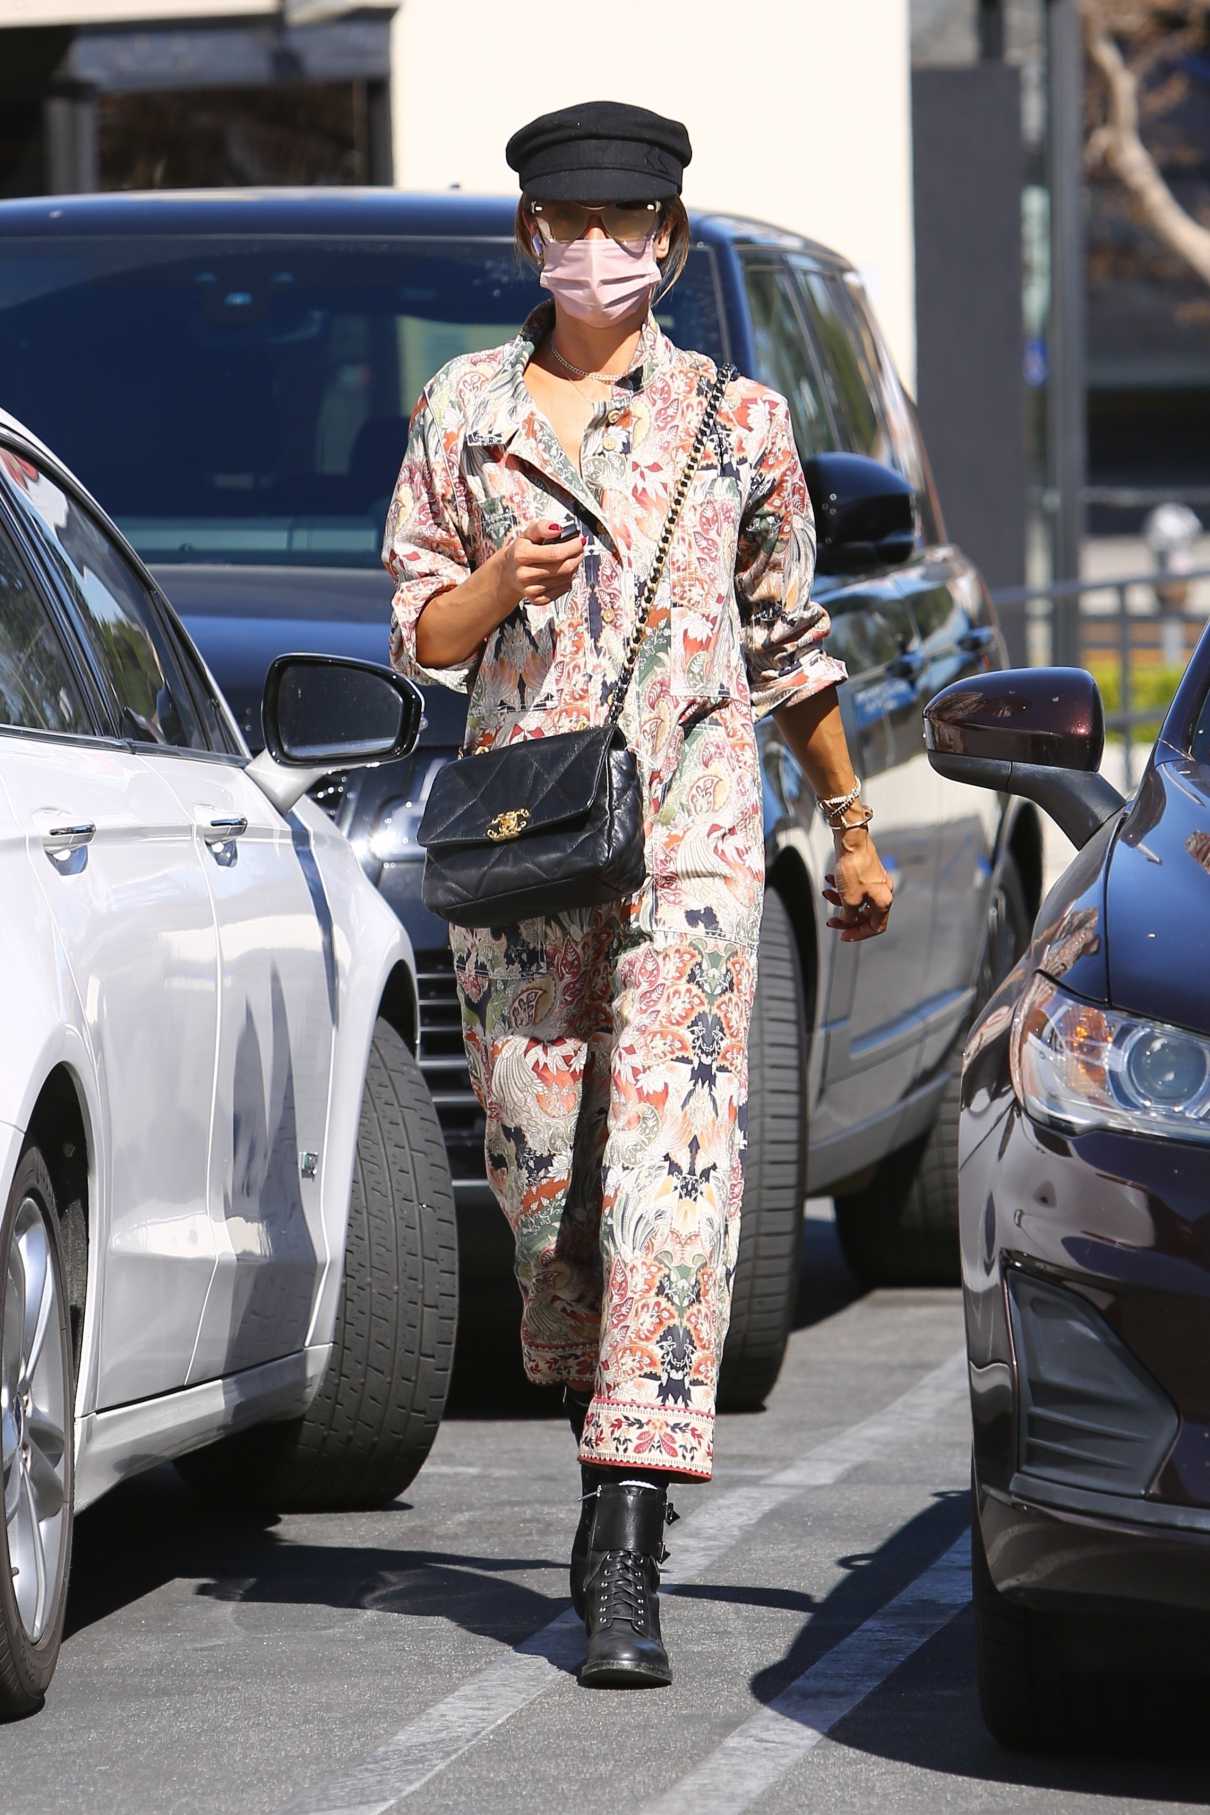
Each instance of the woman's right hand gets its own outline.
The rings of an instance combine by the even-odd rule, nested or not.
[[[415,645],[418,661],[435,671],[467,660],[484,645],[486,638],[513,611],[522,598],[543,604],[551,603],[570,588],[584,551],[583,537],[556,543],[551,540],[561,526],[550,519],[536,519],[460,584],[435,595],[422,609],[415,626]]]
[[[500,553],[506,588],[510,595],[540,604],[549,604],[569,590],[584,552],[584,538],[579,535],[568,541],[555,542],[551,540],[563,526],[551,519],[536,519],[524,526],[513,540]]]

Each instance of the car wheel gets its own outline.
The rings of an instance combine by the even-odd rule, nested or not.
[[[1008,1750],[1033,1753],[1081,1750],[1117,1754],[1149,1753],[1172,1742],[1184,1749],[1201,1730],[1210,1680],[1206,1658],[1206,1621],[1203,1614],[1159,1615],[1146,1606],[1131,1614],[1123,1609],[1046,1611],[1011,1601],[997,1589],[991,1575],[978,1512],[976,1490],[972,1484],[971,1571],[978,1693],[983,1721],[994,1738]]]
[[[430,1452],[444,1409],[451,1374],[457,1314],[457,1252],[453,1192],[442,1132],[416,1060],[396,1031],[381,1019],[375,1028],[363,1096],[351,1192],[343,1280],[331,1359],[318,1393],[303,1417],[239,1432],[178,1462],[194,1486],[248,1503],[280,1509],[350,1510],[387,1505],[412,1481]]]
[[[1057,1743],[1054,1725],[1055,1683],[1050,1661],[1053,1647],[1047,1645],[1041,1628],[1046,1617],[1001,1595],[991,1577],[977,1507],[977,1494],[972,1484],[971,1559],[972,1599],[975,1627],[977,1686],[984,1723],[998,1743],[1015,1750],[1047,1749]]]
[[[52,1181],[40,1150],[31,1144],[21,1156],[0,1229],[0,1369],[0,1452],[2,1456],[4,1511],[4,1554],[0,1564],[0,1715],[17,1716],[35,1711],[41,1704],[58,1660],[65,1616],[72,1538],[74,1389],[69,1316],[60,1243],[59,1218]]]
[[[864,1188],[836,1198],[835,1211],[839,1241],[851,1271],[863,1286],[946,1286],[958,1283],[960,1275],[958,1220],[958,1131],[961,1101],[961,1070],[956,1061],[930,1131],[915,1143],[884,1158]],[[972,1015],[977,1015],[1027,946],[1031,919],[1020,875],[1010,855],[1004,861],[988,903],[987,929]]]
[[[796,1301],[806,1180],[806,1014],[801,965],[789,913],[777,892],[769,891],[765,898],[758,956],[757,984],[749,1049],[748,1137],[738,1256],[733,1285],[730,1322],[720,1369],[717,1406],[724,1411],[752,1411],[765,1402],[783,1363]]]

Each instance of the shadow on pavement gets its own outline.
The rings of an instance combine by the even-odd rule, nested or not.
[[[752,1677],[752,1693],[761,1704],[774,1700],[788,1684],[901,1591],[959,1537],[968,1524],[969,1492],[964,1489],[936,1493],[932,1504],[904,1526],[874,1552],[845,1555],[836,1560],[845,1573],[843,1580],[824,1598],[780,1586],[737,1586],[691,1583],[670,1585],[666,1593],[672,1597],[799,1610],[810,1616],[784,1657]]]
[[[195,1589],[199,1596],[242,1604],[274,1604],[357,1608],[446,1621],[468,1633],[514,1647],[564,1610],[568,1600],[499,1578],[504,1570],[551,1569],[561,1589],[566,1584],[566,1562],[547,1559],[495,1557],[402,1548],[281,1543],[270,1538],[261,1551],[242,1555]]]
[[[1077,1797],[1104,1798],[1104,1808],[1122,1809],[1132,1803],[1144,1810],[1171,1804],[1206,1805],[1206,1754],[1210,1747],[1205,1728],[1203,1687],[1199,1708],[1184,1714],[1181,1734],[1169,1728],[1129,1726],[1121,1734],[1121,1750],[1091,1754],[1027,1755],[1004,1751],[982,1725],[974,1682],[974,1622],[969,1607],[923,1647],[880,1689],[835,1728],[829,1741],[872,1757],[919,1769],[934,1778],[939,1774],[1014,1789],[1058,1792],[1050,1807],[1060,1812]],[[991,1792],[979,1806],[1002,1808],[1016,1805]],[[948,1806],[954,1793],[933,1787],[937,1806]]]
[[[196,1594],[225,1601],[373,1609],[423,1617],[442,1617],[465,1630],[513,1646],[559,1613],[566,1604],[566,1560],[421,1551],[381,1544],[310,1543],[278,1534],[274,1515],[239,1520],[220,1513],[192,1493],[169,1468],[159,1468],[115,1490],[78,1519],[66,1631],[68,1639],[173,1580],[194,1581]],[[500,1578],[503,1571],[553,1571],[551,1596]],[[375,1519],[411,1510],[407,1501],[398,1501]]]
[[[850,1271],[841,1250],[835,1224],[830,1214],[820,1214],[818,1203],[813,1203],[809,1214],[804,1218],[798,1295],[793,1324],[795,1330],[811,1328],[840,1313],[866,1294]]]
[[[277,1515],[216,1510],[192,1492],[169,1465],[160,1465],[116,1487],[76,1518],[65,1630],[65,1640],[180,1576],[198,1574],[197,1559],[219,1555],[234,1557],[275,1542],[270,1533]]]
[[[1139,1800],[1141,1804],[1205,1803],[1205,1755],[1210,1746],[1203,1720],[1192,1719],[1186,1697],[1173,1706],[1171,1725],[1128,1728],[1117,1754],[1028,1756],[1002,1750],[982,1725],[976,1694],[973,1619],[969,1606],[915,1653],[828,1734],[829,1743],[923,1770],[988,1783]],[[954,1543],[968,1523],[969,1495],[965,1489],[938,1493],[931,1504],[874,1552],[838,1558],[846,1577],[823,1599],[779,1586],[669,1585],[667,1596],[799,1610],[808,1617],[785,1657],[752,1677],[753,1696],[765,1705],[904,1589]],[[1189,1696],[1205,1701],[1206,1685],[1190,1686]]]

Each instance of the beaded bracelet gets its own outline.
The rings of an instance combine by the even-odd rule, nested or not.
[[[821,797],[818,801],[819,810],[830,825],[842,819],[845,813],[859,797],[861,786],[860,778],[857,778],[851,790],[844,795],[833,797]]]

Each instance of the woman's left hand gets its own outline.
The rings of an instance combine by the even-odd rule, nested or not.
[[[836,853],[833,871],[825,876],[824,899],[841,911],[827,921],[828,927],[839,931],[842,942],[856,942],[874,937],[886,930],[893,902],[893,885],[879,858],[872,838],[864,827],[853,827],[835,834]]]

